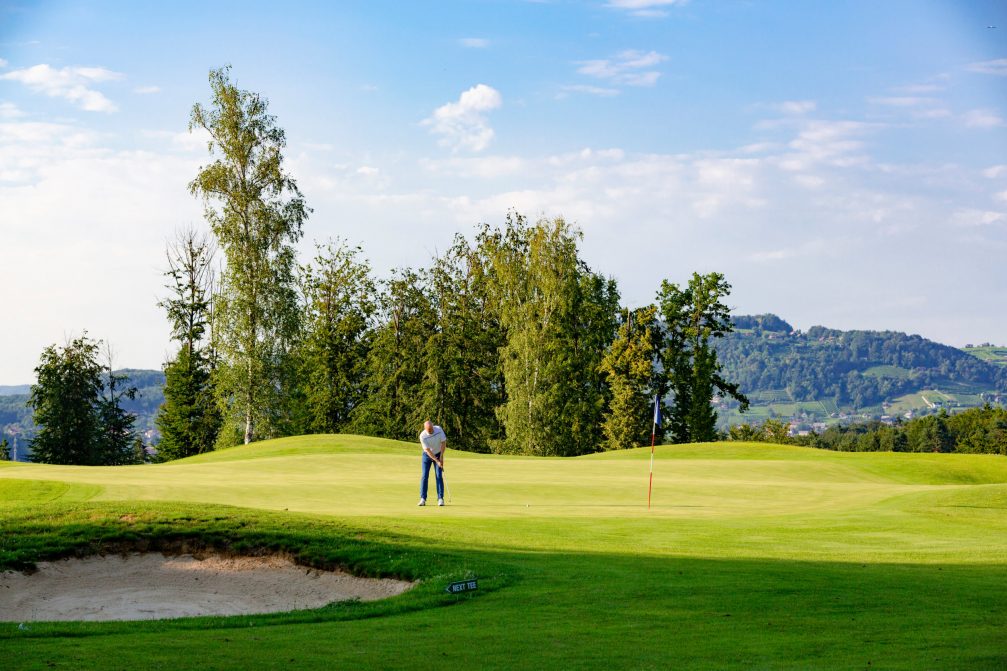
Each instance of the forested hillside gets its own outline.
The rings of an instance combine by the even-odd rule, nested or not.
[[[813,419],[856,413],[878,416],[983,405],[1007,391],[1007,368],[991,364],[963,351],[913,335],[889,331],[844,331],[815,326],[802,333],[775,315],[735,316],[736,331],[718,343],[718,352],[727,376],[736,381],[753,402],[752,420],[759,421],[760,415]],[[731,421],[738,421],[737,413],[731,413]]]
[[[154,419],[163,400],[164,373],[156,370],[121,369],[115,372],[128,377],[126,385],[137,387],[136,399],[122,398],[122,405],[125,410],[136,415],[136,429],[143,434],[146,442],[156,442]],[[29,397],[27,391],[31,385],[6,386],[5,388],[23,393],[0,395],[0,437],[7,437],[10,443],[16,435],[19,444],[23,450],[34,433],[35,426],[32,420],[32,412],[27,403]]]

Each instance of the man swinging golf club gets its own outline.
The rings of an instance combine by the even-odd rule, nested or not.
[[[433,424],[429,419],[424,424],[424,428],[419,434],[419,439],[422,451],[422,457],[419,506],[425,506],[428,487],[428,477],[431,464],[436,464],[435,472],[436,486],[438,497],[438,506],[444,506],[444,482],[443,478],[444,456],[446,449],[446,435],[441,427]]]

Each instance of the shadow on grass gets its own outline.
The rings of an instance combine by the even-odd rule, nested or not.
[[[29,669],[45,655],[64,654],[80,668],[101,668],[102,659],[169,661],[172,654],[212,651],[224,630],[244,641],[242,651],[213,661],[207,668],[240,668],[253,661],[269,665],[314,652],[318,660],[305,666],[359,666],[361,650],[381,650],[400,662],[373,665],[409,669],[410,655],[443,656],[460,668],[948,668],[1007,668],[1007,565],[862,564],[762,559],[716,559],[640,556],[628,549],[615,553],[525,551],[501,548],[473,549],[329,519],[220,506],[126,505],[112,503],[1,509],[0,568],[26,569],[37,560],[125,551],[220,552],[245,555],[284,553],[303,565],[326,569],[340,568],[359,575],[420,580],[419,587],[385,601],[344,603],[314,610],[264,615],[129,622],[65,623],[0,624],[0,657]],[[443,589],[450,581],[479,576],[480,592],[449,596]],[[451,656],[430,631],[449,627]],[[87,639],[85,649],[70,641]]]

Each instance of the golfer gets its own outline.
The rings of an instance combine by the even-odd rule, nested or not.
[[[446,435],[441,427],[433,424],[429,419],[424,424],[424,428],[419,434],[419,439],[422,451],[422,457],[419,506],[425,506],[428,487],[429,470],[432,463],[438,465],[435,469],[436,485],[438,497],[438,506],[444,506],[444,489],[443,476],[444,456],[446,449]]]

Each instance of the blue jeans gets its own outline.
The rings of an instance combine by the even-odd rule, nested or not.
[[[426,452],[422,452],[422,459],[420,489],[420,499],[427,499],[428,481],[430,467],[433,463],[434,466],[438,499],[444,499],[443,470],[435,464],[437,463],[429,457]]]

